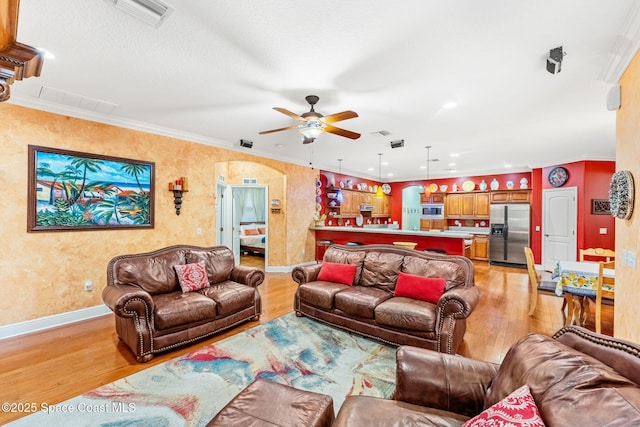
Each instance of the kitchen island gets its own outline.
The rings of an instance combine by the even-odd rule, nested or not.
[[[323,240],[330,240],[337,244],[345,244],[349,242],[359,242],[363,244],[392,244],[396,242],[412,242],[417,244],[414,250],[431,250],[444,251],[450,255],[465,255],[465,247],[473,236],[469,233],[458,231],[417,231],[375,227],[351,227],[321,226],[319,227],[311,227],[315,232],[316,242]],[[315,259],[322,259],[323,254],[317,253]]]

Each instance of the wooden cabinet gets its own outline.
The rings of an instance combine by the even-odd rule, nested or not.
[[[491,203],[530,203],[530,190],[506,190],[504,191],[494,191],[490,193],[491,197]]]
[[[489,218],[489,193],[453,193],[447,195],[445,206],[446,214],[447,218]]]
[[[474,235],[472,244],[471,248],[471,252],[470,259],[483,260],[487,261],[489,257],[489,237],[486,235]]]
[[[374,207],[371,213],[373,217],[391,217],[391,210],[390,195],[385,195],[381,198],[377,198],[374,193],[360,191],[347,189],[342,189],[342,200],[334,206],[327,205],[327,211],[335,213],[329,216],[340,218],[341,217],[356,217],[361,214],[360,205],[370,205]]]
[[[423,203],[436,203],[436,204],[445,202],[445,193],[431,193],[428,197],[425,193],[421,193],[420,196],[420,202]]]
[[[445,226],[445,220],[443,219],[421,219],[420,222],[420,231],[439,230],[444,230]]]

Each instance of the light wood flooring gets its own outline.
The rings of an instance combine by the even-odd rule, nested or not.
[[[262,298],[263,314],[259,321],[247,323],[227,332],[171,352],[157,355],[150,363],[138,364],[127,349],[118,339],[115,333],[113,314],[45,331],[0,341],[0,402],[40,403],[55,404],[149,367],[176,357],[292,311],[293,297],[296,286],[289,273],[267,273],[265,282],[259,287]],[[528,278],[526,270],[489,265],[485,262],[476,262],[476,283],[480,292],[479,303],[467,322],[467,332],[459,353],[464,356],[499,363],[514,342],[528,333],[552,334],[562,326],[561,298],[540,294],[535,315],[528,317]],[[612,307],[603,307],[603,333],[612,335]],[[0,425],[27,414],[0,412]],[[593,323],[586,326],[593,330]]]

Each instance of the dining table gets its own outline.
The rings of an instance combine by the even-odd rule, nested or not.
[[[552,274],[552,279],[557,279],[555,292],[559,296],[563,296],[567,300],[568,310],[565,325],[570,325],[574,320],[580,324],[584,324],[588,316],[588,306],[585,298],[590,298],[595,299],[599,280],[599,263],[590,261],[569,261],[559,260]],[[603,271],[603,276],[613,278],[615,278],[615,270],[606,268]],[[603,284],[603,289],[614,292],[614,286]]]

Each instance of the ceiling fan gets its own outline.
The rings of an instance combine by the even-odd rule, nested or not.
[[[274,107],[274,109],[299,121],[301,123],[291,126],[282,128],[259,132],[259,134],[266,134],[285,130],[298,129],[302,136],[302,142],[305,144],[312,143],[322,132],[327,132],[351,139],[358,139],[361,135],[358,133],[332,126],[331,124],[340,121],[353,118],[358,117],[358,114],[349,110],[327,116],[324,116],[314,110],[314,106],[318,101],[320,97],[313,95],[309,95],[304,97],[311,107],[310,111],[302,114],[301,116],[282,108]]]

